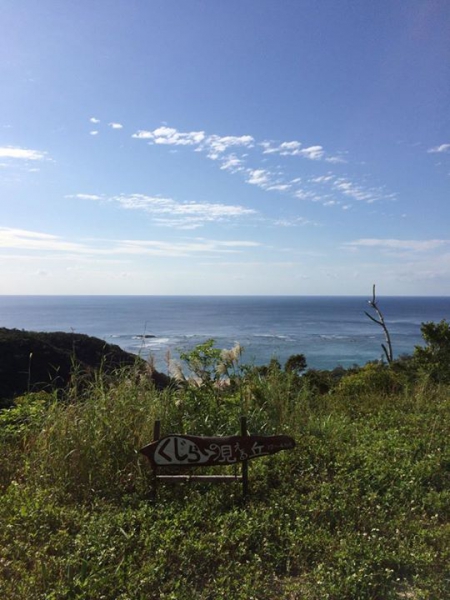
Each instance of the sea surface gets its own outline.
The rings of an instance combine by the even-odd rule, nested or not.
[[[330,369],[340,365],[346,367],[381,358],[383,353],[381,346],[385,341],[382,329],[365,315],[364,310],[377,317],[367,302],[371,297],[344,297],[304,296],[300,297],[258,296],[33,296],[0,296],[0,327],[39,331],[61,331],[83,333],[98,337],[145,358],[153,356],[157,370],[167,372],[167,354],[176,359],[178,355],[212,338],[218,348],[231,348],[237,341],[244,347],[243,362],[258,365],[267,364],[273,356],[283,364],[291,354],[304,353],[309,367]],[[415,346],[423,343],[420,331],[421,323],[450,319],[450,297],[378,297],[378,303],[390,332],[395,356],[412,353]]]

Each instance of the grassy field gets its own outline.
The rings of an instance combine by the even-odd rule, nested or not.
[[[274,361],[267,368],[242,367],[238,348],[223,353],[208,342],[185,358],[185,367],[171,366],[178,383],[165,391],[156,391],[142,367],[123,370],[80,387],[75,377],[63,398],[48,393],[28,394],[16,400],[15,407],[0,412],[0,597],[4,600],[170,600],[203,600],[450,599],[450,383],[437,379],[428,362],[419,356],[419,362],[399,361],[391,366],[372,364],[347,371],[320,372],[296,370],[294,360],[286,370]],[[239,435],[239,416],[246,415],[251,434],[288,434],[296,439],[296,449],[249,462],[250,495],[244,502],[239,484],[160,486],[157,502],[151,501],[151,468],[137,450],[151,441],[154,418],[161,418],[163,435],[170,432],[204,435]]]

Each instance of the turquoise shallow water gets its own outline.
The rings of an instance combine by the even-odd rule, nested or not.
[[[237,340],[244,348],[243,362],[265,365],[274,356],[283,363],[291,354],[304,353],[309,367],[332,368],[338,365],[347,366],[364,363],[382,356],[383,331],[365,316],[364,311],[370,311],[369,297],[259,297],[105,296],[0,296],[0,326],[39,331],[72,331],[94,335],[144,357],[153,355],[160,370],[166,370],[165,356],[168,350],[174,356],[210,338],[214,338],[219,348],[231,347]],[[378,301],[390,331],[395,355],[412,352],[415,345],[421,343],[420,326],[422,322],[450,319],[450,297],[380,297]]]

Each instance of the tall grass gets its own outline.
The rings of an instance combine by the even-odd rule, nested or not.
[[[422,379],[413,383],[394,372],[371,367],[345,376],[327,389],[318,379],[329,374],[315,374],[309,378],[285,372],[274,364],[264,372],[250,367],[239,370],[225,385],[180,383],[160,393],[138,368],[119,371],[114,378],[101,376],[81,386],[74,380],[64,399],[51,395],[27,395],[13,409],[0,413],[1,459],[0,598],[7,600],[105,599],[110,600],[187,599],[276,600],[450,598],[450,453],[448,443],[450,424],[450,387]],[[162,432],[227,435],[239,432],[239,415],[246,413],[251,433],[288,433],[296,438],[296,449],[249,463],[251,497],[243,504],[239,485],[161,487],[157,503],[149,502],[150,468],[138,450],[152,439],[154,419],[162,419]]]

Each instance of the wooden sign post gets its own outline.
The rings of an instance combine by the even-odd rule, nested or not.
[[[160,437],[160,422],[156,421],[154,427],[154,441],[140,450],[150,461],[153,469],[153,481],[155,491],[158,481],[176,482],[187,481],[201,481],[210,483],[238,481],[242,482],[243,496],[248,495],[248,461],[254,458],[271,455],[282,450],[294,448],[295,442],[292,438],[284,435],[272,436],[258,436],[248,435],[246,418],[241,416],[241,435],[226,437],[205,437],[174,434]],[[188,474],[178,475],[158,474],[158,468],[186,468],[216,466],[235,465],[242,463],[241,475],[198,475]]]

